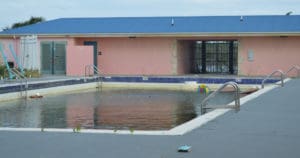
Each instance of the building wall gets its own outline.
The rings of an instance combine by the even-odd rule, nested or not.
[[[177,42],[176,38],[139,38],[135,38],[50,38],[39,38],[39,42],[44,41],[67,41],[67,75],[72,76],[84,75],[83,65],[90,64],[93,57],[91,55],[92,51],[91,46],[83,46],[83,41],[97,41],[99,50],[97,50],[102,52],[102,55],[98,55],[98,61],[100,70],[109,75],[180,75],[189,74],[189,70],[191,65],[190,61],[189,46],[180,40],[191,40],[188,38],[180,38]],[[294,65],[300,65],[300,37],[232,37],[229,39],[237,39],[239,42],[239,67],[238,75],[251,76],[265,76],[277,69],[287,70]],[[8,47],[9,43],[13,45],[16,52],[19,56],[20,50],[19,39],[7,38],[1,38],[0,42],[5,45],[4,50],[8,56],[9,60],[13,60]],[[193,40],[203,40],[207,39],[212,40],[217,39],[221,40],[224,38],[207,37],[205,38],[193,38]],[[248,61],[248,53],[253,51],[253,61]],[[38,46],[38,56],[40,56],[40,43]]]
[[[294,65],[300,65],[300,37],[243,37],[239,39],[239,75],[254,76],[263,76],[267,75],[271,73],[275,70],[280,69],[285,72]],[[253,51],[253,61],[248,61],[248,53]]]
[[[83,76],[85,72],[84,69],[85,65],[91,65],[93,62],[93,51],[92,47],[88,46],[77,46],[73,38],[44,38],[38,37],[38,42],[36,58],[35,60],[39,63],[41,62],[41,53],[40,42],[47,41],[63,41],[67,43],[66,60],[66,75],[71,76]],[[18,38],[15,39],[11,38],[7,38],[5,39],[1,39],[0,42],[1,43],[3,47],[3,51],[4,51],[7,57],[8,61],[13,61],[15,62],[13,57],[11,53],[10,52],[9,45],[11,44],[13,47],[19,59],[20,57],[21,50],[20,45],[20,39]],[[0,63],[3,64],[2,61],[2,54],[1,56]],[[22,61],[20,61],[21,63],[22,65]]]
[[[98,51],[101,51],[102,55],[98,55],[98,66],[101,71],[105,74],[118,75],[172,75],[173,69],[174,69],[173,65],[175,64],[172,60],[172,54],[174,50],[176,44],[174,38],[136,38],[101,38],[77,39],[76,42],[78,44],[83,44],[84,41],[98,41]]]

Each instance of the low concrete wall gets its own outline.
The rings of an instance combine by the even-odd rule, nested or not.
[[[69,45],[67,46],[66,61],[66,74],[69,76],[84,76],[85,74],[85,66],[89,65],[93,65],[93,47],[91,46],[77,46]]]

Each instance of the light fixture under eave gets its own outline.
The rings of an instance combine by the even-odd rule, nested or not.
[[[240,20],[241,22],[245,20],[244,19],[243,16],[240,16]]]

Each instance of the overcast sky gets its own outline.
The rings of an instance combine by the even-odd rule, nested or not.
[[[13,23],[27,20],[32,16],[41,16],[49,20],[65,17],[109,17],[132,16],[191,16],[214,15],[259,15],[257,14],[266,15],[283,15],[292,10],[294,14],[300,14],[300,0],[118,0],[120,1],[114,0],[0,0],[1,4],[0,15],[0,30],[7,26],[11,26]]]

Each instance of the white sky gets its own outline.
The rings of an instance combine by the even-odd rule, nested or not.
[[[0,0],[1,4],[0,15],[0,30],[7,26],[11,26],[13,23],[27,20],[32,16],[41,16],[49,20],[65,17],[110,17],[133,16],[191,16],[214,15],[283,15],[292,10],[294,14],[300,14],[300,0],[118,0],[59,0]]]

